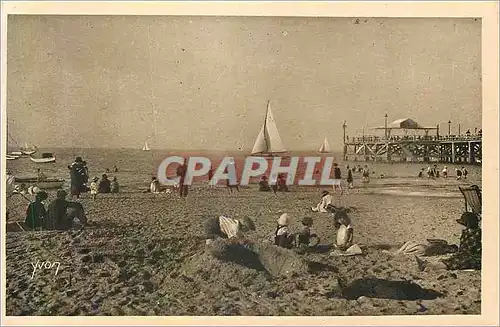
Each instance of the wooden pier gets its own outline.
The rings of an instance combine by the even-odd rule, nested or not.
[[[465,164],[481,164],[482,160],[482,135],[481,131],[472,135],[469,131],[464,135],[455,135],[439,136],[439,127],[435,128],[415,128],[413,129],[425,131],[425,135],[411,135],[395,136],[391,135],[391,130],[402,128],[390,128],[386,127],[373,129],[385,129],[385,135],[381,137],[375,136],[350,137],[345,135],[346,124],[344,121],[344,149],[343,154],[345,160],[357,161],[402,162],[420,162],[429,163],[433,162]],[[429,135],[429,130],[436,130],[436,136]],[[406,128],[405,133],[409,132]]]

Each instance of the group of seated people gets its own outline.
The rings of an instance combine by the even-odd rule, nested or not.
[[[119,191],[119,185],[116,177],[114,177],[112,181],[109,180],[107,174],[102,174],[102,177],[100,183],[98,177],[94,177],[90,185],[90,191],[92,195],[96,195],[98,193],[118,193]]]
[[[419,269],[423,271],[427,269],[434,270],[444,269],[451,270],[481,269],[481,256],[482,250],[480,218],[476,213],[466,212],[456,222],[464,227],[458,245],[450,244],[443,240],[428,239],[426,244],[410,241],[406,242],[394,252],[384,251],[392,255],[414,255]],[[274,234],[274,244],[282,248],[291,249],[297,248],[305,250],[318,246],[320,241],[319,237],[311,231],[313,220],[310,216],[301,219],[301,229],[295,233],[290,228],[290,216],[285,212],[279,217]],[[205,223],[205,232],[208,245],[217,237],[233,239],[242,244],[248,242],[243,233],[255,229],[255,225],[251,219],[247,217],[237,219],[221,216],[208,219]],[[334,251],[331,255],[353,255],[362,254],[361,248],[353,242],[353,231],[352,222],[347,213],[351,209],[345,208],[338,208],[329,204],[324,206],[325,212],[331,213],[336,231],[336,239],[333,245]],[[431,262],[421,259],[421,257],[437,256],[435,255],[450,255],[436,262]],[[325,197],[328,192],[322,193]]]
[[[44,191],[39,191],[35,196],[35,200],[30,203],[26,211],[25,225],[31,229],[54,230],[65,230],[71,228],[76,217],[82,225],[87,225],[88,223],[83,207],[80,203],[67,201],[66,198],[68,194],[66,191],[61,189],[57,191],[56,199],[50,202],[46,210],[44,202],[48,199],[48,194]]]
[[[259,191],[266,192],[268,192],[272,190],[275,194],[279,191],[280,192],[288,192],[289,190],[287,185],[286,184],[286,179],[284,174],[278,174],[274,183],[269,183],[268,179],[266,176],[262,176],[261,180],[259,182]]]

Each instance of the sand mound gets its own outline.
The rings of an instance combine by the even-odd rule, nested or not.
[[[183,266],[181,270],[184,275],[210,283],[215,283],[212,285],[220,285],[226,283],[234,283],[246,286],[254,284],[265,283],[269,280],[269,274],[259,263],[252,251],[246,252],[240,248],[226,244],[224,245],[218,242],[212,246],[208,247],[206,251],[195,255]],[[240,260],[236,255],[242,254]]]
[[[297,254],[292,251],[278,247],[274,245],[263,243],[259,243],[249,246],[245,246],[237,244],[232,244],[226,240],[218,239],[207,247],[207,253],[221,261],[235,263],[244,267],[269,274],[275,277],[303,274],[308,272],[308,266]]]
[[[254,250],[258,255],[259,260],[269,273],[273,276],[287,276],[304,274],[308,272],[308,266],[304,260],[299,255],[292,251],[270,244],[262,243],[254,246]]]

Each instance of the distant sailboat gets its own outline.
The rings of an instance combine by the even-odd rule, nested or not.
[[[281,139],[271,110],[270,101],[268,101],[266,114],[264,122],[262,127],[258,135],[252,150],[252,155],[275,156],[278,154],[282,154],[287,152],[283,144]]]
[[[146,141],[145,144],[142,149],[144,151],[150,151],[150,147],[149,149],[148,145]]]
[[[330,146],[326,137],[325,137],[324,141],[319,150],[320,153],[330,153],[331,151]]]

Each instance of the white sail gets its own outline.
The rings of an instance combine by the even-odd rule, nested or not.
[[[265,120],[263,125],[258,135],[251,154],[264,153],[274,153],[287,152],[283,144],[277,128],[275,120],[271,109],[270,102],[268,102],[267,110]]]
[[[145,144],[143,148],[141,149],[144,151],[150,151],[149,147],[148,146],[148,145],[146,141]]]
[[[331,151],[327,138],[325,137],[324,141],[319,150],[320,153],[330,153]]]

